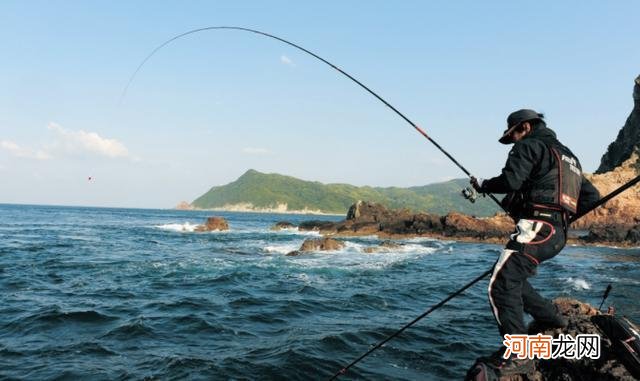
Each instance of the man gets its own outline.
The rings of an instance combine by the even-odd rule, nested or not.
[[[508,127],[499,141],[503,144],[514,144],[501,175],[484,181],[471,177],[471,183],[479,193],[507,193],[502,204],[517,223],[516,229],[494,266],[488,289],[490,304],[501,334],[527,334],[523,318],[523,311],[531,314],[536,321],[544,326],[562,328],[568,323],[551,302],[539,295],[526,280],[535,274],[537,266],[542,262],[552,258],[560,252],[566,242],[568,220],[571,214],[579,213],[599,199],[599,193],[591,183],[583,177],[579,161],[569,149],[558,141],[554,132],[546,126],[543,115],[531,110],[523,109],[511,113],[507,120]],[[530,360],[519,360],[514,357],[504,359],[502,355],[504,349],[488,359],[489,364],[497,369],[503,375],[532,372],[535,364]]]

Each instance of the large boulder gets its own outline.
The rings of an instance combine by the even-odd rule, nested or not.
[[[399,210],[390,210],[381,204],[372,202],[358,201],[349,208],[346,218],[347,221],[356,221],[361,223],[370,222],[380,223],[392,220],[397,220],[404,217],[409,218],[411,215],[410,211],[405,209]]]
[[[207,219],[204,225],[198,225],[195,229],[195,231],[199,232],[220,231],[224,231],[229,230],[229,226],[227,221],[222,217],[218,217],[215,216],[207,218]]]
[[[315,251],[333,251],[342,249],[346,245],[342,242],[331,238],[321,238],[317,239],[309,239],[305,240],[301,246],[300,251],[304,252]]]

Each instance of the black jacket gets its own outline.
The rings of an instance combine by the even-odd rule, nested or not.
[[[556,139],[556,134],[549,128],[539,125],[527,136],[515,144],[509,153],[507,161],[499,176],[486,180],[482,183],[481,191],[487,193],[508,193],[520,191],[527,182],[539,177],[551,170],[556,163],[552,154],[543,140]],[[598,200],[600,196],[596,188],[583,176],[578,202],[577,213],[581,213]]]

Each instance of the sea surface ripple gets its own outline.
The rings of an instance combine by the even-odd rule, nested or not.
[[[314,234],[269,229],[276,221],[287,220],[294,223],[308,219],[336,220],[341,217],[130,209],[58,207],[0,204],[0,379],[208,379],[235,380],[274,379],[303,380],[327,378],[394,331],[492,266],[500,252],[501,246],[406,238],[401,249],[367,254],[362,249],[380,243],[373,237],[344,238],[346,249],[330,253],[313,253],[296,257],[284,256]],[[476,357],[494,350],[501,342],[489,307],[484,280],[392,341],[350,370],[342,379],[446,380],[461,379]],[[597,305],[607,284],[614,284],[609,303],[636,322],[640,321],[640,248],[630,249],[583,247],[566,247],[559,256],[541,265],[532,283],[548,297],[569,296]],[[230,232],[194,233],[192,228],[213,214],[225,217],[231,225]]]

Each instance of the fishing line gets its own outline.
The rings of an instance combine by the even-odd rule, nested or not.
[[[129,79],[121,95],[119,104],[122,102],[130,86],[138,73],[149,59],[165,46],[172,42],[188,35],[205,31],[216,30],[232,30],[248,32],[267,37],[282,42],[314,57],[342,74],[357,84],[379,100],[393,111],[409,124],[419,133],[427,139],[468,176],[472,177],[471,173],[463,166],[450,154],[444,149],[422,129],[388,102],[361,82],[337,66],[316,54],[294,43],[277,36],[257,30],[248,28],[233,26],[211,26],[188,31],[173,37],[159,45],[146,56],[136,69]],[[493,194],[487,194],[494,202],[504,210],[499,200]]]

